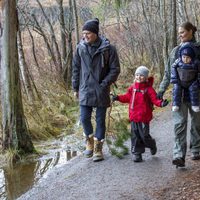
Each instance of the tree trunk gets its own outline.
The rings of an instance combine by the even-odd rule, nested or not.
[[[199,28],[199,7],[200,9],[199,3],[195,1],[195,2],[190,5],[190,9],[193,14],[193,20],[191,21],[194,21],[197,28],[198,26]],[[200,35],[199,31],[197,31],[196,36],[197,41],[199,41]]]
[[[71,83],[72,71],[72,61],[73,55],[72,38],[72,31],[73,27],[72,23],[73,23],[72,19],[73,13],[72,0],[69,0],[69,9],[70,13],[68,21],[68,45],[67,60],[66,67],[67,68],[63,69],[63,77],[65,81],[66,85],[67,83],[67,88],[70,88]]]
[[[176,0],[172,0],[172,25],[173,23],[172,32],[172,48],[174,48],[177,44],[177,27],[176,12]]]
[[[2,2],[0,0],[0,70],[1,68],[1,56],[2,52],[1,54],[2,50],[2,46],[1,43],[2,45],[1,39],[2,41],[2,34],[3,30],[2,25],[2,5],[1,7]]]
[[[9,149],[15,150],[19,153],[29,153],[34,151],[34,149],[27,127],[24,114],[20,87],[19,70],[18,58],[17,43],[17,32],[18,24],[16,6],[16,1],[11,1],[3,0],[2,14],[3,21],[2,50],[1,68],[2,92],[2,125],[2,147],[4,150]]]
[[[165,0],[161,0],[160,2],[161,12],[162,19],[163,29],[163,50],[164,66],[166,66],[168,57],[168,38],[167,25],[167,21],[166,6],[166,2]],[[163,75],[164,69],[163,67],[160,71],[161,73],[161,78]]]
[[[73,4],[72,2],[73,8],[73,12],[74,20],[75,32],[76,40],[76,44],[78,44],[79,40],[79,32],[78,19],[77,8],[76,4],[76,0],[73,0]]]
[[[18,31],[18,50],[19,60],[19,64],[21,75],[22,80],[24,85],[25,91],[29,101],[30,101],[32,104],[35,99],[33,91],[31,84],[31,81],[29,72],[28,67],[25,60],[23,48],[22,43],[21,35],[21,31],[19,29]]]
[[[67,52],[66,37],[65,28],[64,13],[63,4],[63,0],[57,0],[57,2],[59,6],[59,12],[60,10],[59,15],[60,26],[61,42],[60,41],[61,48],[62,64],[62,72],[66,67],[67,60],[66,62],[67,56]]]
[[[141,3],[143,16],[144,16],[145,23],[147,24],[147,33],[149,37],[150,46],[151,50],[151,54],[152,62],[155,64],[151,67],[154,67],[151,69],[153,69],[157,62],[157,54],[154,46],[154,42],[155,44],[152,32],[152,28],[151,21],[148,17],[146,13],[146,9],[145,5],[144,0],[142,0]]]
[[[177,1],[178,3],[178,7],[180,18],[182,23],[186,21],[189,21],[188,15],[186,9],[186,4],[185,0],[180,0],[182,1]]]

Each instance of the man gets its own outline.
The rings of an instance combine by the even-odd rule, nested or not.
[[[83,38],[78,45],[76,51],[75,55],[73,59],[72,80],[72,86],[74,91],[74,95],[79,99],[80,109],[80,117],[86,139],[86,150],[82,153],[84,153],[85,157],[93,157],[93,161],[100,161],[104,159],[102,153],[102,149],[105,136],[106,126],[105,127],[106,111],[110,104],[110,85],[116,81],[120,72],[120,68],[119,59],[115,47],[111,45],[109,41],[105,38],[99,36],[99,20],[96,18],[91,20],[86,21],[82,29],[83,33]],[[95,117],[96,121],[96,129],[94,132],[91,120],[91,115],[95,107],[96,115]]]

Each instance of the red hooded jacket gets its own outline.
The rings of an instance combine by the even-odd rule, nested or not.
[[[118,100],[123,103],[129,103],[129,117],[130,121],[137,122],[149,123],[152,120],[153,116],[152,112],[153,112],[152,106],[155,105],[159,107],[163,106],[162,105],[162,100],[160,100],[156,97],[156,93],[152,86],[153,84],[153,77],[149,77],[147,82],[139,83],[135,82],[128,88],[127,93],[126,93],[122,95],[118,95]]]

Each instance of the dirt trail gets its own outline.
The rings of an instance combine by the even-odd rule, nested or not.
[[[151,155],[148,149],[144,155],[144,162],[140,163],[134,163],[131,159],[131,154],[127,155],[124,159],[119,159],[111,155],[106,147],[104,149],[105,160],[96,164],[90,159],[85,159],[82,155],[74,158],[70,162],[63,166],[55,169],[45,178],[41,179],[32,189],[17,199],[20,200],[89,200],[153,200],[172,199],[177,195],[180,197],[176,191],[174,191],[174,196],[170,197],[169,192],[177,189],[180,182],[183,183],[182,181],[186,178],[186,175],[191,173],[199,168],[197,164],[189,160],[189,155],[186,162],[186,168],[177,170],[174,166],[171,165],[173,140],[173,126],[170,109],[156,114],[151,124],[151,134],[157,140],[158,153],[154,156]]]

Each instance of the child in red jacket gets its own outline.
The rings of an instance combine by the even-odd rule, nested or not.
[[[144,66],[141,66],[136,69],[134,83],[128,88],[127,93],[121,95],[113,96],[112,101],[119,101],[122,103],[129,103],[129,118],[131,122],[131,131],[132,135],[131,140],[131,151],[133,154],[133,162],[142,162],[142,155],[145,151],[145,147],[150,148],[151,154],[155,155],[157,151],[156,141],[151,136],[149,133],[149,124],[152,119],[153,105],[160,107],[164,107],[168,104],[168,100],[161,100],[156,97],[156,93],[152,86],[153,84],[153,77],[148,77],[149,72],[148,68]]]

